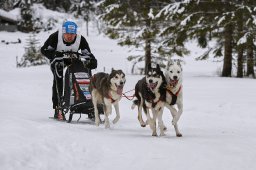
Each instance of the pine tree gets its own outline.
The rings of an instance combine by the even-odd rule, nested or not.
[[[27,44],[25,48],[25,53],[22,57],[20,62],[17,63],[17,67],[24,67],[40,65],[46,64],[48,63],[45,57],[41,54],[40,49],[38,45],[39,44],[39,40],[37,39],[35,34],[31,34],[27,40]]]
[[[145,62],[144,69],[145,73],[149,63],[153,62],[155,61],[151,59],[155,59],[159,57],[158,50],[159,37],[157,37],[157,33],[160,32],[160,20],[156,20],[155,17],[158,12],[161,8],[161,5],[170,1],[164,0],[143,0],[139,1],[135,0],[129,0],[125,1],[119,0],[106,0],[101,3],[100,6],[102,13],[100,16],[107,25],[106,34],[112,38],[119,40],[119,45],[125,45],[144,50],[144,55],[129,56],[127,60],[132,61],[136,64],[143,61]]]
[[[70,8],[71,8],[72,3],[71,1],[73,0],[42,0],[42,2],[46,8],[59,11],[62,12],[70,12]]]
[[[56,10],[59,4],[56,3],[56,0],[43,0],[43,4],[46,8],[54,10]]]
[[[20,4],[21,10],[21,18],[22,18],[18,24],[18,30],[23,32],[27,32],[26,33],[34,31],[34,29],[33,24],[34,26],[33,19],[33,12],[31,8],[32,2],[29,0],[21,0]]]
[[[0,1],[0,9],[4,9],[4,10],[8,11],[12,9],[14,4],[14,0],[2,0],[4,1]]]
[[[213,22],[217,16],[221,14],[223,9],[223,5],[221,1],[207,0],[202,1],[188,0],[189,1],[184,1],[170,4],[165,7],[158,15],[166,17],[172,24],[167,25],[164,29],[165,31],[160,35],[166,37],[165,45],[172,46],[174,50],[176,45],[180,46],[179,50],[180,49],[184,48],[184,43],[188,41],[188,40],[192,40],[196,39],[200,47],[204,48],[208,47],[208,41],[213,40],[211,39],[216,37],[217,45],[208,49],[205,53],[197,59],[207,59],[210,53],[217,57],[222,55],[222,49],[224,46],[224,34],[220,32],[219,28],[216,22]],[[184,54],[183,50],[177,51],[171,51],[181,56]]]
[[[91,0],[73,0],[72,3],[71,11],[73,11],[74,15],[77,17],[82,17],[83,19],[86,23],[86,31],[88,37],[89,35],[89,24],[88,26],[90,19],[91,21],[91,17],[94,12],[96,7],[95,6],[95,2]]]
[[[222,76],[229,77],[232,75],[233,60],[236,55],[237,57],[238,69],[237,73],[241,78],[241,70],[243,70],[243,59],[243,52],[246,46],[251,46],[243,40],[246,37],[253,35],[252,33],[255,28],[254,15],[255,17],[255,2],[251,0],[246,1],[206,0],[189,0],[187,1],[171,4],[170,4],[163,9],[160,14],[166,16],[167,20],[175,22],[175,26],[168,26],[163,30],[167,30],[171,33],[166,32],[167,36],[171,34],[173,38],[168,39],[166,43],[175,44],[181,44],[190,39],[197,39],[200,46],[204,48],[208,46],[207,41],[214,40],[217,42],[215,46],[210,48],[206,53],[198,59],[207,59],[209,54],[213,55],[215,57],[223,56],[224,60],[223,63]],[[246,54],[252,54],[251,52]]]

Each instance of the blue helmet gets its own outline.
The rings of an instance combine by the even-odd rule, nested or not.
[[[64,22],[62,27],[63,33],[76,34],[77,32],[77,26],[75,22],[69,21],[65,21],[67,22]]]

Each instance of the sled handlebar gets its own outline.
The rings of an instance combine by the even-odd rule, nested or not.
[[[75,54],[79,56],[82,56],[84,54],[77,52],[68,51],[66,52],[60,52],[63,54],[69,54],[67,55]]]
[[[63,54],[63,57],[57,57],[53,59],[50,63],[51,65],[56,62],[61,62],[65,60],[66,59],[79,58],[79,56],[83,56],[83,54],[78,52],[66,51],[68,52],[60,52],[58,53]],[[78,55],[74,57],[75,56],[72,56],[72,54]]]

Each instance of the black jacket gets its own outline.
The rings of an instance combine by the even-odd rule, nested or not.
[[[49,36],[49,37],[41,48],[41,53],[45,56],[51,61],[55,58],[56,48],[57,50],[58,38],[58,31],[55,32]],[[94,69],[97,68],[97,61],[94,55],[92,54],[88,44],[86,40],[82,35],[81,38],[80,44],[79,49],[79,51],[80,49],[83,55],[88,55],[90,58],[90,62],[88,66],[90,69]],[[63,43],[67,45],[67,46],[72,45],[75,41],[71,43],[68,43],[63,40]]]

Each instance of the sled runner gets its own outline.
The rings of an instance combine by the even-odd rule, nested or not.
[[[57,78],[62,78],[63,86],[62,90],[58,89],[58,83],[56,80],[56,85],[58,96],[59,105],[58,109],[62,112],[65,121],[65,114],[69,113],[68,123],[72,122],[73,114],[80,114],[80,118],[78,120],[81,118],[81,114],[87,114],[89,119],[94,119],[94,110],[91,95],[89,89],[90,80],[91,74],[91,70],[86,67],[88,61],[86,60],[82,61],[80,57],[82,54],[75,52],[63,52],[64,57],[56,58],[51,62],[55,68],[54,76],[59,77]],[[98,108],[101,114],[103,113],[103,107],[99,105]],[[62,74],[59,73],[57,67],[59,67],[62,66]]]

